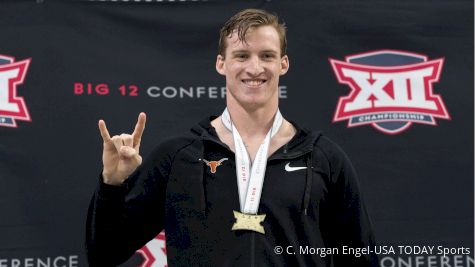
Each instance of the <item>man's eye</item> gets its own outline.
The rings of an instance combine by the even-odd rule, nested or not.
[[[239,59],[244,59],[248,58],[248,55],[244,54],[238,54],[235,56]]]
[[[263,57],[265,59],[273,59],[274,57],[274,55],[272,54],[264,54]]]

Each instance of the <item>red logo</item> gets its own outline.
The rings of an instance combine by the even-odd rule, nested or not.
[[[16,120],[32,121],[23,98],[18,96],[17,95],[17,86],[23,83],[31,59],[15,62],[14,58],[8,56],[0,55],[0,126],[13,127],[17,128]]]
[[[221,165],[223,161],[228,160],[228,158],[223,158],[218,161],[208,161],[204,159],[199,159],[206,163],[206,165],[210,167],[210,172],[212,173],[216,173],[217,167]]]
[[[346,96],[340,97],[334,116],[333,122],[348,120],[348,127],[370,124],[377,129],[388,134],[396,134],[405,130],[413,123],[436,125],[435,118],[450,119],[449,115],[441,97],[433,92],[433,84],[439,81],[440,75],[444,60],[443,58],[428,61],[427,56],[408,52],[388,50],[381,50],[345,57],[347,62],[329,59],[339,83],[348,85],[351,90]]]

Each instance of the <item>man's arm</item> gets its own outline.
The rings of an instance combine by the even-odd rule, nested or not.
[[[90,266],[115,266],[128,259],[134,252],[159,233],[163,228],[164,207],[166,182],[170,163],[169,158],[163,146],[158,146],[143,165],[142,158],[139,153],[141,139],[145,126],[146,116],[144,112],[139,115],[133,134],[116,135],[111,138],[104,121],[100,120],[98,124],[103,141],[103,170],[100,176],[98,187],[91,201],[88,211],[86,245]]]
[[[340,147],[323,136],[321,150],[327,159],[330,182],[328,214],[329,220],[327,220],[325,226],[328,233],[323,233],[326,238],[326,243],[328,247],[334,247],[339,249],[338,255],[334,255],[334,267],[344,266],[369,267],[379,266],[377,255],[373,253],[368,254],[357,257],[353,255],[343,255],[343,247],[346,246],[350,248],[366,248],[369,246],[373,251],[375,242],[371,222],[362,199],[358,179],[355,171],[349,159]]]
[[[163,146],[158,146],[138,169],[121,185],[117,186],[104,183],[101,178],[97,189],[90,203],[87,219],[86,238],[86,244],[89,266],[99,266],[103,267],[116,266],[131,257],[137,249],[141,248],[164,228],[165,201],[167,180],[170,167],[170,158]]]

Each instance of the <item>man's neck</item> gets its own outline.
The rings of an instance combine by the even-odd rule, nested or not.
[[[266,135],[272,126],[275,114],[276,114],[278,107],[277,105],[257,108],[246,108],[240,105],[235,105],[228,103],[227,107],[234,125],[243,139],[247,140],[248,138],[257,137],[262,137]]]
[[[277,102],[272,106],[260,109],[246,109],[239,105],[233,105],[227,102],[227,107],[234,124],[239,132],[245,144],[252,163],[260,146],[266,135],[272,126],[273,122],[274,116],[278,108]],[[269,150],[268,157],[274,153],[278,149],[285,144],[290,141],[295,134],[296,130],[293,125],[284,119],[279,130],[271,140]],[[211,121],[211,124],[215,129],[219,139],[228,146],[235,153],[235,147],[232,133],[227,129],[221,121],[221,116]]]

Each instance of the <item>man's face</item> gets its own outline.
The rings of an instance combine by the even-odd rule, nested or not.
[[[225,57],[218,55],[216,64],[216,68],[218,72],[226,77],[227,94],[228,102],[235,100],[240,106],[255,108],[267,105],[271,103],[278,104],[278,88],[279,76],[285,74],[289,67],[288,56],[281,57],[279,36],[275,28],[271,26],[263,26],[249,29],[246,35],[246,42],[240,42],[235,31],[227,40],[227,46],[225,50]]]

